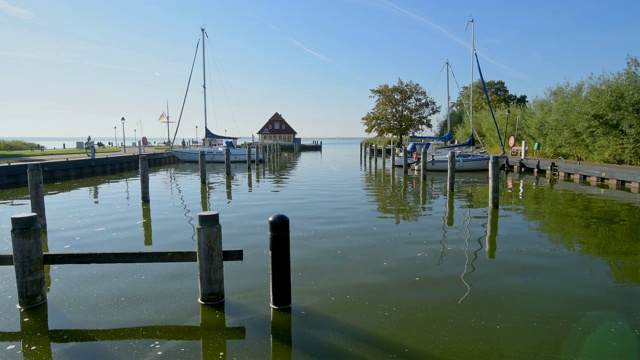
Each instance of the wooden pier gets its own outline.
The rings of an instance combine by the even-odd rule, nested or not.
[[[508,171],[543,174],[548,178],[557,178],[563,180],[572,180],[575,182],[587,182],[593,185],[607,185],[612,189],[627,189],[634,193],[640,193],[640,168],[631,166],[616,165],[596,163],[589,163],[574,161],[566,161],[560,158],[554,160],[550,159],[528,158],[509,157],[505,167]]]

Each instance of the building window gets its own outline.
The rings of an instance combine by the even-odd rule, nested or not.
[[[286,127],[284,123],[282,126],[282,129],[285,129]]]
[[[274,122],[274,128],[276,129],[280,129],[280,123],[278,122]]]
[[[269,123],[269,129],[273,128],[272,127],[271,123],[270,125]]]

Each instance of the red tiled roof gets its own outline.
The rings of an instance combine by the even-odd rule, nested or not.
[[[276,112],[262,127],[258,132],[259,135],[266,134],[291,134],[296,135],[297,133],[284,119],[280,113]],[[276,127],[276,123],[278,123],[277,129]]]

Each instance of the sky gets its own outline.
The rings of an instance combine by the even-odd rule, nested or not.
[[[385,84],[412,81],[421,85],[443,110],[433,118],[434,124],[445,116],[447,97],[445,60],[449,60],[453,73],[449,86],[452,102],[471,79],[471,45],[473,36],[485,80],[503,80],[512,94],[527,96],[530,102],[558,84],[576,83],[593,75],[618,72],[625,68],[627,56],[640,57],[640,1],[544,0],[534,2],[514,1],[352,0],[205,0],[201,1],[135,0],[88,1],[84,0],[0,0],[0,139],[10,137],[116,137],[121,140],[124,126],[125,137],[167,138],[167,124],[158,120],[167,110],[170,116],[169,133],[178,139],[202,137],[204,129],[202,55],[198,52],[189,90],[187,86],[201,27],[206,28],[207,127],[215,133],[248,138],[278,111],[301,138],[334,137],[369,137],[360,119],[375,106],[370,90]],[[477,67],[473,79],[478,79]]]

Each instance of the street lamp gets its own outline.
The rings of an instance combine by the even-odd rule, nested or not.
[[[137,129],[134,129],[134,143],[137,147]]]
[[[138,147],[140,147],[144,150],[143,132],[142,120],[140,118],[138,121],[139,125],[140,123],[141,131],[141,145]]]
[[[124,126],[125,122],[125,118],[123,117],[121,118],[123,133],[123,152],[126,153],[126,144],[125,131]]]
[[[118,127],[114,126],[114,140],[115,138],[114,146],[118,147],[117,140],[117,128]]]

